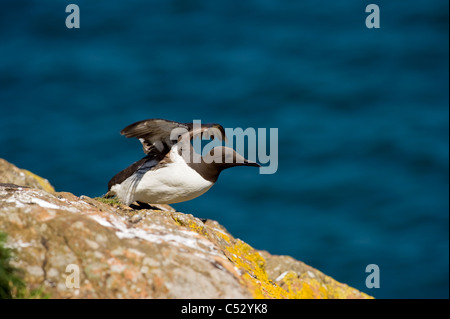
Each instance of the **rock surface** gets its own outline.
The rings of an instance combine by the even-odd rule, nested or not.
[[[0,159],[0,232],[8,233],[8,246],[15,248],[17,258],[13,264],[24,271],[24,279],[29,289],[41,289],[52,298],[370,298],[370,296],[337,281],[315,269],[288,256],[275,256],[263,251],[256,250],[244,242],[235,238],[216,221],[209,220],[205,223],[191,215],[177,212],[167,205],[158,205],[157,209],[144,209],[138,210],[110,201],[54,191],[48,181]]]
[[[14,165],[1,158],[0,159],[0,183],[8,183],[35,188],[41,189],[49,192],[53,192],[55,191],[52,185],[48,181],[48,180],[40,177],[25,169],[20,169]]]

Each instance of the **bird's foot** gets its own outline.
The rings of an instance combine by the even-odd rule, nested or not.
[[[137,205],[134,204],[134,203],[129,206],[132,208],[138,210],[145,209],[158,210],[160,209],[147,203],[144,203],[137,201]]]

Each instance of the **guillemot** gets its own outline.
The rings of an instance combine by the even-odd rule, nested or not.
[[[250,161],[237,153],[231,148],[223,146],[216,146],[208,154],[201,156],[194,151],[191,142],[194,138],[204,136],[226,141],[225,129],[219,124],[204,124],[182,123],[161,119],[149,119],[134,123],[123,129],[120,133],[128,138],[138,138],[142,144],[146,156],[134,163],[117,174],[108,182],[108,196],[115,195],[120,201],[128,206],[134,202],[149,204],[172,204],[190,200],[203,194],[213,186],[224,169],[236,166],[250,166],[261,167],[258,163]]]

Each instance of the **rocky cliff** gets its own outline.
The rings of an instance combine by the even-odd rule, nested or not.
[[[12,248],[16,257],[11,263],[17,268],[22,270],[21,275],[29,291],[38,289],[51,298],[369,298],[371,297],[336,280],[309,266],[288,256],[275,256],[263,251],[256,250],[241,240],[235,238],[218,222],[210,220],[204,222],[194,216],[178,212],[166,205],[158,205],[153,209],[136,210],[110,200],[83,196],[79,197],[67,192],[55,192],[48,181],[29,172],[18,168],[4,160],[0,159],[0,232],[8,234],[6,246]]]

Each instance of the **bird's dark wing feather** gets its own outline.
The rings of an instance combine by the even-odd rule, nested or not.
[[[116,174],[108,183],[108,192],[111,188],[111,187],[117,184],[120,184],[125,181],[125,180],[136,172],[143,168],[147,169],[147,170],[159,163],[164,157],[164,155],[157,153],[153,153],[148,155]]]
[[[149,119],[134,123],[123,129],[120,133],[128,138],[137,138],[142,142],[144,153],[148,154],[154,152],[167,153],[176,141],[171,141],[170,138],[171,132],[176,128],[182,128],[189,130],[188,124],[181,123],[162,119]]]
[[[123,129],[120,133],[128,138],[137,138],[142,142],[144,153],[149,154],[156,154],[160,153],[164,155],[167,154],[173,145],[179,141],[175,139],[171,140],[171,134],[177,128],[189,133],[190,139],[201,134],[212,135],[220,139],[225,139],[225,130],[221,125],[213,123],[203,124],[196,130],[195,124],[191,123],[182,123],[161,119],[149,119],[134,123]],[[176,133],[174,137],[178,137]]]

